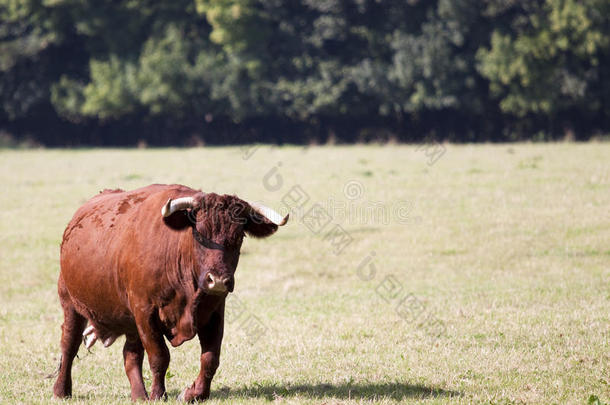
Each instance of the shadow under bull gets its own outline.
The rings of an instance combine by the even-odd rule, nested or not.
[[[390,383],[361,383],[327,384],[323,383],[315,384],[275,384],[271,383],[259,384],[232,389],[228,387],[223,387],[212,391],[212,398],[217,399],[246,398],[264,398],[269,401],[279,398],[300,396],[318,399],[335,399],[376,400],[384,399],[400,400],[412,398],[445,398],[462,396],[460,392],[429,386],[399,382]]]

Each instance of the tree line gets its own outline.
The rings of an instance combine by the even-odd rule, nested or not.
[[[505,141],[525,139],[586,138],[610,130],[610,0],[180,0],[164,1],[142,0],[0,0],[0,132],[47,145],[131,145],[142,142],[154,145],[205,143],[245,143],[257,141],[287,143],[372,141],[379,140],[418,141],[426,137],[456,141]]]

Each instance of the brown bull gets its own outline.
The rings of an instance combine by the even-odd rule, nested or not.
[[[181,398],[188,401],[209,398],[211,381],[218,366],[223,331],[225,298],[234,288],[234,278],[244,234],[262,238],[272,234],[289,219],[266,207],[248,203],[234,196],[206,194],[181,185],[152,185],[134,191],[106,190],[85,203],[75,214],[64,233],[61,249],[61,271],[58,283],[58,291],[64,314],[61,343],[62,358],[54,392],[55,397],[69,397],[72,391],[71,372],[72,362],[84,337],[88,348],[98,339],[107,347],[121,334],[126,336],[123,352],[125,370],[131,386],[131,399],[148,399],[142,376],[143,354],[147,353],[152,375],[150,400],[165,397],[165,375],[170,359],[165,337],[175,347],[197,335],[201,345],[200,372],[194,383],[182,393]]]

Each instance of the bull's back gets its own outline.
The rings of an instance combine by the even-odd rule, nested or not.
[[[61,248],[61,270],[60,283],[64,283],[77,309],[90,319],[102,322],[106,319],[114,318],[129,317],[127,289],[125,277],[126,267],[135,267],[147,252],[143,252],[138,239],[140,235],[154,232],[146,229],[155,226],[161,226],[152,219],[159,217],[162,204],[169,196],[188,192],[188,188],[177,186],[153,185],[128,192],[121,190],[106,190],[91,199],[79,208],[65,230]],[[132,273],[138,268],[129,268]]]

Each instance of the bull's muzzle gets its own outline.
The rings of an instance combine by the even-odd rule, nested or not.
[[[221,277],[214,274],[209,271],[204,278],[203,287],[205,291],[214,294],[223,294],[228,292],[232,292],[234,288],[234,278],[231,276],[225,276]]]

